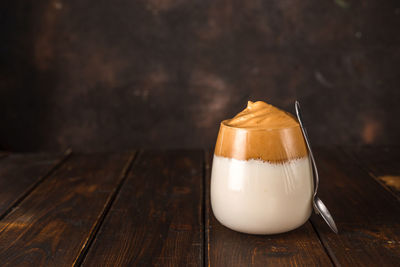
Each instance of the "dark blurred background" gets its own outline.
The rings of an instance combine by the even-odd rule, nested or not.
[[[0,120],[0,149],[16,151],[62,150],[68,147],[81,151],[108,151],[133,148],[176,148],[213,147],[220,121],[234,115],[245,107],[247,100],[263,100],[292,112],[295,98],[300,100],[313,144],[400,144],[400,91],[400,1],[290,0],[263,1],[259,0],[236,1],[194,0],[116,0],[112,1],[96,0],[44,0],[30,1],[13,0],[0,3]]]

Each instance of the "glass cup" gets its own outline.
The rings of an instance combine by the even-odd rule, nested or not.
[[[220,126],[213,159],[211,181],[211,203],[213,212],[217,220],[226,227],[236,231],[252,234],[275,234],[290,231],[304,224],[308,219],[312,211],[313,180],[311,164],[305,142],[299,126],[287,128],[267,130],[263,129],[243,129],[229,126],[223,121]]]

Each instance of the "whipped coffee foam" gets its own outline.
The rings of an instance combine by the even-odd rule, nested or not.
[[[299,124],[294,116],[273,106],[261,101],[253,102],[249,101],[247,107],[233,118],[221,122],[218,136],[215,148],[215,155],[230,158],[234,158],[240,160],[257,159],[268,162],[282,162],[293,159],[304,157],[308,155],[306,147]]]
[[[287,128],[299,126],[299,124],[294,116],[289,113],[279,109],[273,106],[262,101],[252,102],[253,101],[248,101],[247,107],[233,118],[224,121],[224,124],[228,126],[233,127],[245,129],[263,129],[267,130]]]

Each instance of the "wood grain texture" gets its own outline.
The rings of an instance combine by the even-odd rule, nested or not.
[[[57,164],[61,162],[68,154],[55,154],[51,155],[47,154],[12,154],[0,160],[0,219],[4,213],[23,197],[48,174],[51,170],[55,168]]]
[[[336,264],[344,266],[400,266],[400,205],[396,198],[368,174],[355,160],[339,149],[316,148],[315,154],[321,178],[320,182],[319,195],[330,210],[339,228],[339,234],[337,235],[330,231],[327,226],[320,217],[313,215],[312,220],[325,246]]]
[[[138,159],[131,171],[97,236],[83,264],[85,266],[203,266],[203,240],[202,195],[203,151],[145,151]]]
[[[331,266],[332,264],[312,226],[309,222],[297,229],[287,233],[275,235],[249,235],[236,232],[229,229],[221,225],[215,218],[212,212],[209,199],[210,195],[209,189],[212,153],[209,153],[206,169],[207,174],[206,179],[206,229],[207,253],[206,258],[208,266],[310,266]]]
[[[132,159],[132,153],[116,154],[73,155],[53,174],[36,187],[29,196],[22,201],[19,205],[0,222],[0,262],[5,266],[72,266],[84,249],[104,210],[111,196],[117,187]]]
[[[0,266],[80,266],[146,266],[150,265],[167,266],[311,266],[400,266],[400,204],[394,190],[383,187],[376,178],[382,176],[398,176],[398,161],[399,149],[395,147],[331,148],[316,147],[315,154],[321,177],[319,195],[332,213],[339,227],[339,235],[332,233],[321,218],[315,215],[304,226],[285,234],[266,236],[245,235],[229,230],[217,222],[211,210],[209,195],[211,160],[212,153],[206,153],[205,160],[203,151],[144,151],[129,171],[135,153],[73,155],[62,162],[63,155],[37,154],[16,155],[12,154],[0,159]]]
[[[351,156],[355,157],[362,167],[368,171],[370,175],[376,179],[383,186],[389,190],[400,200],[400,146],[360,146],[356,147],[344,147],[342,148],[345,152]]]

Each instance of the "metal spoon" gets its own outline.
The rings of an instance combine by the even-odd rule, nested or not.
[[[337,234],[338,230],[333,218],[329,211],[322,201],[316,196],[318,188],[319,182],[319,177],[317,168],[316,164],[311,148],[307,132],[302,122],[302,118],[300,109],[300,105],[298,101],[295,101],[295,108],[297,117],[304,137],[310,156],[313,168],[314,175],[315,179],[315,186],[313,197],[313,202],[314,210],[316,214],[320,214],[325,221],[332,230],[333,231]]]

